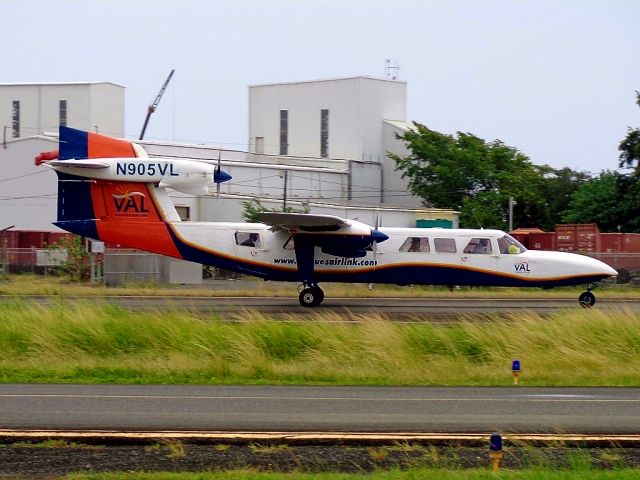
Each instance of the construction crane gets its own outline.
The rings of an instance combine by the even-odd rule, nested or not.
[[[148,108],[148,112],[140,135],[139,140],[142,140],[144,136],[151,114],[154,113],[172,77],[174,73],[175,69],[172,69],[166,80],[152,104]]]

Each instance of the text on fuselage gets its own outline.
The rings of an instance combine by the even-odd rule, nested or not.
[[[118,162],[116,165],[116,175],[131,176],[135,175],[142,176],[154,176],[159,175],[163,176],[167,175],[172,176],[179,176],[179,174],[175,172],[173,163],[165,162],[151,162],[147,163],[129,162]]]

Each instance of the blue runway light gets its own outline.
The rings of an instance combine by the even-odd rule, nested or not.
[[[516,359],[512,361],[512,371],[515,372],[519,372],[521,371],[520,360]]]
[[[500,433],[495,432],[491,435],[490,440],[490,451],[494,452],[501,451],[502,451],[503,447],[503,441],[502,437]]]
[[[512,372],[514,379],[514,384],[517,385],[519,384],[519,379],[521,372],[521,367],[520,360],[518,359],[514,359],[512,363]]]
[[[502,450],[503,448],[503,440],[501,434],[496,432],[491,435],[490,440],[490,458],[493,472],[496,473],[499,471],[501,460],[503,456]]]

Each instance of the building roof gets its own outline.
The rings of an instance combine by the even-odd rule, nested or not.
[[[104,84],[110,84],[118,87],[125,88],[123,85],[118,84],[114,82],[106,81],[68,81],[64,82],[22,82],[0,83],[0,87],[5,86],[48,86],[71,85],[81,85]]]
[[[386,82],[406,85],[406,81],[386,79],[387,78],[379,78],[367,76],[356,76],[352,77],[343,77],[323,79],[311,80],[298,81],[282,82],[278,82],[258,84],[249,85],[249,88],[258,87],[262,87],[284,85],[292,85],[312,83],[331,82],[346,81],[361,80],[366,80]]]
[[[383,122],[396,128],[405,131],[416,131],[416,128],[412,121],[410,122],[402,120],[390,120],[384,119]]]

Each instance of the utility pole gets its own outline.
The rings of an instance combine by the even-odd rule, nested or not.
[[[287,205],[287,199],[288,179],[288,170],[284,170],[284,182],[283,203],[283,211],[286,211]]]
[[[15,227],[15,224],[0,230],[2,234],[2,262],[3,266],[2,270],[4,278],[6,279],[8,274],[9,266],[8,242],[6,234],[7,231]]]
[[[509,199],[509,232],[513,232],[513,207],[518,204],[517,203],[512,196]]]

